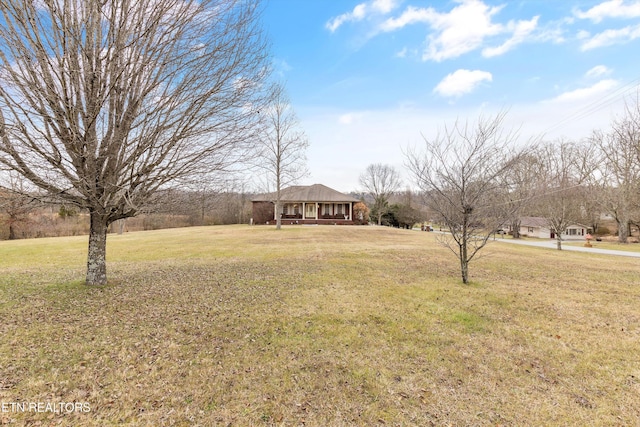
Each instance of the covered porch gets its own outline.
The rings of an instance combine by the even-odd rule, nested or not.
[[[309,221],[333,222],[340,221],[341,223],[353,221],[353,202],[336,203],[329,202],[284,202],[282,206],[281,218],[283,222],[292,223],[309,223]],[[274,204],[274,215],[273,219],[276,220],[278,214]]]

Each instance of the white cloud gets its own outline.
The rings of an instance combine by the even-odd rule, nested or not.
[[[278,76],[283,77],[289,72],[293,69],[289,63],[285,60],[283,59],[275,58],[272,60],[272,64],[274,71]]]
[[[439,61],[456,57],[476,49],[481,46],[485,38],[501,33],[503,29],[501,25],[491,23],[491,17],[500,11],[502,7],[490,7],[478,0],[465,0],[460,4],[447,13],[438,13],[433,8],[421,9],[409,7],[399,18],[387,21],[382,28],[386,31],[398,29],[410,24],[421,22],[427,23],[435,31],[427,37],[427,45],[421,59]]]
[[[394,0],[374,0],[372,4],[371,5],[372,8],[382,14],[387,14],[393,10],[396,6],[396,1]]]
[[[459,0],[457,6],[445,13],[438,12],[433,7],[421,8],[410,6],[398,17],[389,18],[380,25],[379,30],[383,32],[389,32],[401,29],[409,25],[421,23],[428,25],[433,32],[429,34],[426,41],[427,45],[422,56],[423,61],[431,60],[440,61],[457,57],[469,52],[480,48],[488,38],[506,34],[511,37],[497,47],[484,49],[483,54],[489,56],[501,55],[526,40],[537,27],[538,16],[529,20],[511,21],[506,25],[492,22],[493,17],[502,10],[503,6],[490,6],[479,0]]]
[[[591,8],[584,12],[579,10],[574,11],[575,16],[581,19],[589,19],[596,23],[600,22],[606,18],[629,18],[640,17],[640,1],[632,1],[628,3],[623,0],[607,0]]]
[[[365,3],[361,3],[354,7],[353,11],[345,13],[333,18],[327,22],[325,26],[329,31],[334,32],[343,24],[346,22],[354,21],[358,21],[364,18],[366,5]]]
[[[582,44],[581,49],[582,51],[624,43],[640,38],[640,24],[633,26],[629,26],[619,29],[612,29],[606,30],[589,38]]]
[[[590,32],[589,32],[585,30],[581,30],[576,34],[577,39],[581,40],[585,40],[590,38],[591,36]]]
[[[613,89],[619,85],[618,81],[613,79],[606,79],[600,81],[589,87],[578,89],[566,92],[548,101],[554,103],[558,103],[582,101],[586,101],[608,93]]]
[[[349,22],[355,22],[360,21],[373,14],[387,14],[393,10],[396,6],[396,0],[374,0],[356,5],[352,11],[340,15],[329,20],[325,25],[325,26],[329,31],[334,32],[343,24]]]
[[[556,22],[549,23],[542,27],[537,27],[535,33],[531,35],[530,40],[536,42],[544,43],[548,42],[556,44],[561,44],[566,42],[565,34],[566,30],[565,31],[564,23]]]
[[[460,56],[479,47],[486,37],[499,34],[502,30],[502,26],[491,23],[491,17],[499,11],[501,7],[489,7],[480,1],[469,0],[454,8],[449,14],[439,15],[438,19],[431,26],[440,33],[430,36],[427,48],[423,54],[423,60],[432,60],[439,61]]]
[[[397,18],[389,18],[381,24],[380,29],[385,32],[389,32],[397,30],[409,25],[417,23],[428,23],[436,20],[438,13],[431,7],[426,9],[410,6]]]
[[[498,56],[503,54],[510,50],[517,45],[525,41],[532,32],[536,29],[539,17],[537,16],[528,21],[519,21],[516,23],[510,22],[509,27],[513,34],[511,38],[506,41],[500,46],[492,48],[485,48],[483,51],[483,56],[488,57]]]
[[[446,97],[458,97],[471,92],[479,85],[485,81],[490,82],[492,81],[492,74],[488,72],[479,70],[472,70],[460,69],[448,75],[434,88],[434,92]]]
[[[407,54],[408,50],[405,46],[404,48],[399,51],[395,54],[395,56],[401,58],[405,58]]]
[[[603,65],[599,65],[592,68],[586,72],[585,77],[590,78],[594,78],[603,76],[608,75],[612,73],[612,70],[607,67]]]

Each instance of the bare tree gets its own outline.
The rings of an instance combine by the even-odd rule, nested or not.
[[[452,128],[447,128],[433,140],[424,139],[425,145],[423,151],[409,150],[406,154],[408,167],[425,197],[426,204],[448,228],[450,234],[442,236],[441,243],[452,251],[459,259],[463,284],[469,282],[469,263],[486,244],[490,236],[510,217],[510,212],[504,206],[504,195],[508,188],[507,173],[521,156],[512,149],[515,137],[512,132],[503,132],[504,112],[491,119],[481,119],[473,126],[456,122]]]
[[[0,21],[0,163],[21,174],[35,186],[58,199],[90,211],[90,229],[86,283],[99,286],[107,282],[105,259],[107,228],[113,221],[135,215],[155,192],[178,179],[205,170],[220,170],[240,154],[257,115],[260,87],[267,74],[265,43],[259,28],[257,2],[246,0],[200,0],[168,1],[146,0],[65,1],[3,0]]]
[[[541,187],[540,197],[537,199],[539,215],[545,218],[556,240],[558,250],[562,250],[562,236],[570,225],[577,223],[581,219],[583,210],[584,186],[595,169],[595,163],[591,146],[587,144],[582,145],[569,141],[560,141],[543,146],[538,157],[542,160],[539,171]]]
[[[594,131],[591,140],[598,147],[604,160],[600,176],[601,185],[605,190],[602,194],[602,204],[605,211],[614,217],[618,230],[618,241],[625,244],[630,234],[630,223],[634,220],[639,220],[640,201],[637,197],[640,193],[640,105],[637,101],[633,107],[627,103],[624,116],[613,122],[609,132]]]
[[[360,183],[369,194],[373,197],[374,201],[371,211],[372,215],[377,216],[377,224],[381,225],[383,215],[389,210],[389,199],[393,193],[399,189],[402,183],[398,171],[389,165],[381,164],[370,164],[359,178]]]
[[[176,197],[169,196],[167,201],[161,201],[164,207],[169,207],[168,212],[177,212],[188,216],[191,224],[196,225],[210,225],[214,223],[236,223],[240,220],[236,197],[243,193],[245,184],[240,176],[235,176],[228,171],[218,174],[208,174],[204,176],[197,176],[195,180],[185,183],[179,190],[174,192],[180,195]]]
[[[276,215],[276,229],[281,229],[281,218],[282,214],[281,193],[282,189],[297,182],[301,178],[307,174],[306,161],[306,151],[309,145],[306,135],[299,127],[299,122],[297,116],[292,108],[284,87],[281,83],[274,83],[271,87],[270,95],[271,103],[261,112],[264,124],[264,132],[260,139],[259,150],[255,164],[257,168],[266,174],[266,187],[274,189],[274,199]]]
[[[521,219],[531,207],[531,202],[536,196],[540,188],[538,180],[540,167],[540,163],[533,150],[535,148],[530,146],[532,151],[524,155],[518,154],[516,159],[511,163],[511,166],[501,178],[505,189],[503,202],[497,206],[505,209],[505,215],[509,215],[508,220],[512,234],[514,239],[520,239],[520,229]]]
[[[242,179],[227,180],[225,185],[217,190],[213,195],[213,204],[211,212],[213,222],[217,224],[236,224],[247,223],[251,213],[251,201],[246,189],[246,182]]]
[[[602,215],[605,211],[603,202],[608,195],[607,190],[602,184],[599,167],[586,181],[581,188],[581,210],[580,223],[587,225],[594,233],[598,233],[602,219]]]
[[[18,229],[28,223],[29,215],[32,212],[40,205],[35,197],[29,195],[29,191],[25,186],[25,178],[10,172],[7,176],[8,186],[5,188],[0,188],[0,212],[4,212],[6,219],[5,221],[8,226],[8,240],[18,239]]]

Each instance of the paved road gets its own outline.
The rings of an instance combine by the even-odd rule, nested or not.
[[[563,250],[594,253],[610,255],[633,257],[640,258],[640,252],[622,251],[618,250],[600,249],[596,247],[589,248],[582,246],[573,246],[562,244],[562,250]],[[517,244],[540,247],[553,249],[556,250],[556,240],[531,241],[529,240],[507,239],[496,237],[495,241],[513,244]]]

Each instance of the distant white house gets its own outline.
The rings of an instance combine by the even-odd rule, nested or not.
[[[540,217],[522,217],[520,224],[520,235],[545,239],[555,239],[556,237],[555,232],[550,227],[546,218]],[[585,240],[585,235],[589,232],[588,227],[578,224],[571,224],[562,235],[562,240]]]

